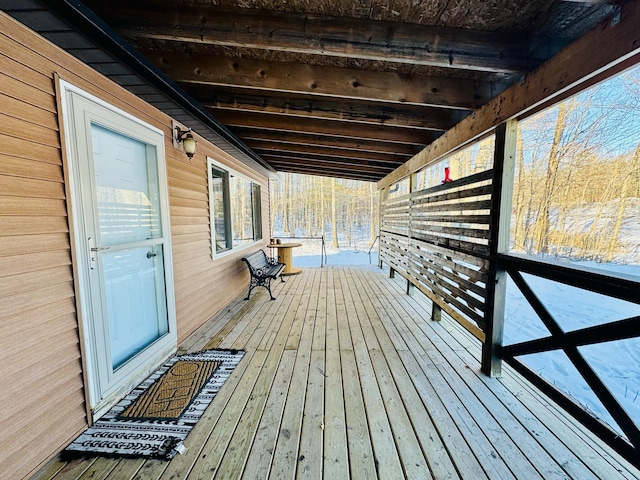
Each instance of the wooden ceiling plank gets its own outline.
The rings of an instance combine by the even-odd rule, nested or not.
[[[320,137],[316,135],[303,132],[283,132],[247,127],[235,127],[234,130],[244,141],[261,141],[299,145],[314,147],[325,147],[334,148],[352,151],[358,151],[376,153],[385,153],[397,155],[414,155],[420,151],[421,147],[415,144],[403,144],[395,142],[389,143],[377,140],[365,139],[344,139],[332,137]]]
[[[325,168],[325,167],[337,169],[351,170],[356,169],[363,172],[384,175],[392,171],[394,167],[391,165],[383,167],[376,165],[372,165],[356,161],[335,161],[328,159],[312,158],[295,156],[273,155],[266,155],[262,158],[269,162],[273,161],[285,163],[308,165],[315,165],[316,167]]]
[[[263,128],[268,130],[286,132],[303,132],[320,136],[330,136],[340,138],[380,140],[426,146],[439,136],[439,132],[424,130],[386,126],[359,124],[329,120],[298,118],[295,122],[279,116],[254,113],[244,113],[221,111],[216,114],[216,119],[233,131],[235,127],[244,127]]]
[[[471,116],[462,121],[407,162],[378,182],[378,188],[381,189],[437,161],[461,146],[485,134],[501,123],[535,110],[543,104],[547,104],[569,92],[575,93],[578,86],[608,70],[616,71],[619,64],[625,63],[629,66],[637,64],[640,60],[640,1],[623,4],[619,21],[615,25],[606,20],[538,68],[523,81],[515,84],[481,108]]]
[[[279,97],[260,95],[232,95],[205,87],[194,91],[186,90],[214,114],[221,110],[277,114],[298,117],[339,120],[352,122],[409,127],[446,131],[468,115],[471,111],[410,105],[387,104],[381,103],[372,104],[360,101],[335,100],[297,95]]]
[[[310,175],[326,177],[333,177],[343,179],[356,180],[370,182],[374,183],[380,180],[381,175],[363,173],[345,170],[338,170],[327,168],[320,170],[316,168],[302,165],[301,166],[293,165],[295,166],[282,165],[282,168],[278,168],[278,164],[274,164],[274,169],[278,172],[286,172],[298,174]]]
[[[404,63],[480,71],[519,73],[529,71],[565,45],[562,39],[495,32],[355,18],[238,8],[232,8],[190,5],[187,9],[179,5],[174,8],[158,8],[154,2],[127,2],[104,12],[121,34],[135,42],[136,38],[170,39],[226,47],[236,47],[282,51],[299,54],[344,57],[367,60]],[[130,27],[132,18],[137,20],[135,28]]]
[[[307,160],[301,160],[293,158],[282,159],[278,157],[271,157],[265,160],[269,161],[273,168],[277,171],[298,172],[302,171],[311,172],[324,176],[326,172],[340,172],[344,178],[361,178],[365,177],[371,179],[380,179],[391,169],[383,170],[373,170],[369,168],[361,166],[349,165],[336,163],[332,164],[320,162],[316,162],[312,163]]]
[[[304,64],[272,62],[262,60],[147,50],[142,50],[143,54],[176,82],[180,84],[206,85],[212,87],[242,87],[247,89],[247,93],[255,94],[261,91],[277,91],[281,94],[298,93],[309,95],[349,99],[463,109],[468,110],[478,108],[504,89],[506,84],[483,82],[458,78],[414,76],[396,73]]]
[[[325,153],[311,151],[307,152],[298,150],[280,150],[269,148],[258,148],[253,150],[263,158],[270,156],[278,156],[282,158],[295,158],[306,159],[314,161],[321,161],[336,162],[357,165],[362,164],[374,166],[378,166],[385,169],[394,169],[403,163],[409,158],[384,159],[380,159],[363,156],[358,157],[354,156],[339,155],[331,152]]]
[[[363,150],[338,148],[330,146],[306,145],[302,144],[278,142],[262,140],[251,140],[245,138],[244,143],[257,153],[266,152],[295,152],[300,153],[315,154],[323,156],[350,158],[392,163],[401,164],[413,155],[406,154],[370,152]]]
[[[431,122],[427,119],[423,120],[409,117],[388,117],[382,120],[369,117],[357,117],[338,111],[325,115],[320,115],[311,111],[306,116],[304,112],[287,110],[283,112],[276,108],[267,107],[261,108],[245,108],[245,105],[236,107],[231,106],[225,107],[213,106],[209,104],[202,105],[216,117],[222,115],[226,112],[245,114],[259,113],[271,116],[277,116],[289,121],[295,122],[300,118],[322,120],[329,120],[346,124],[365,125],[377,125],[401,128],[409,128],[420,130],[434,131],[443,133],[458,122],[449,122],[449,128],[445,128],[444,124]]]

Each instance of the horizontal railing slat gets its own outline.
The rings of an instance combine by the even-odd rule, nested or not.
[[[486,310],[490,229],[491,181],[493,172],[489,170],[458,180],[384,201],[381,206],[380,249],[382,259],[421,290],[425,292],[447,312],[478,336],[476,325],[483,331],[486,324]]]

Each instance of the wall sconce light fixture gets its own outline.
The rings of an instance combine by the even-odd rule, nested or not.
[[[196,141],[192,134],[191,129],[184,130],[179,126],[174,126],[174,137],[175,143],[182,143],[182,148],[190,160],[196,152]]]

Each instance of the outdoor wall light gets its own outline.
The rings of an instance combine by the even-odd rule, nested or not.
[[[196,152],[196,140],[194,139],[190,129],[184,130],[177,126],[175,128],[175,139],[177,143],[181,143],[184,151],[190,160]]]

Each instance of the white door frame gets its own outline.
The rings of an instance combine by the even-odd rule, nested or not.
[[[87,392],[93,419],[97,419],[122,397],[177,350],[177,334],[171,241],[169,217],[168,184],[163,132],[126,112],[63,80],[59,81],[65,142],[68,160],[67,165],[70,198],[68,203],[71,207],[70,215],[74,241],[78,291],[78,317],[82,324],[84,351],[83,364],[86,370]],[[100,375],[104,376],[104,368],[98,368],[105,360],[99,358],[96,346],[98,332],[94,328],[91,290],[92,286],[89,279],[90,252],[85,232],[85,215],[93,215],[90,204],[85,201],[90,189],[84,188],[80,179],[80,161],[87,161],[78,150],[78,133],[74,127],[74,118],[80,111],[74,110],[74,99],[77,103],[88,102],[122,118],[122,126],[107,125],[110,129],[129,136],[131,135],[125,126],[134,124],[148,131],[149,135],[158,139],[154,144],[157,149],[158,171],[161,217],[164,241],[163,246],[167,311],[169,332],[116,370],[119,379],[117,387],[106,392],[102,392]]]

